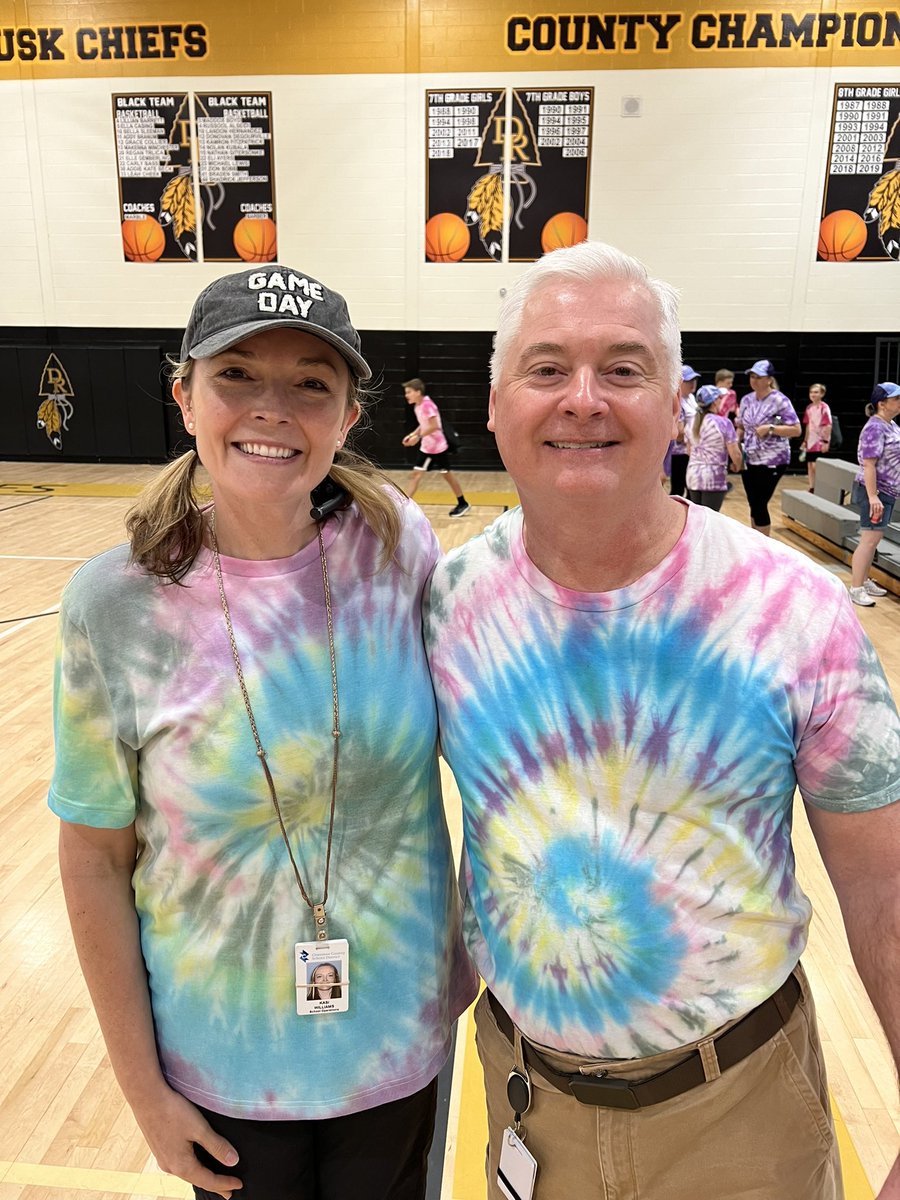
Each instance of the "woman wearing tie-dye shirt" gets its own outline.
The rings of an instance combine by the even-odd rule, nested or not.
[[[852,559],[850,596],[855,604],[866,607],[873,606],[877,597],[886,595],[886,590],[867,577],[886,526],[891,522],[896,500],[900,493],[900,430],[895,422],[900,410],[900,385],[894,382],[885,382],[876,386],[865,412],[869,418],[860,435],[858,446],[858,460],[861,468],[854,481],[852,499],[860,513],[860,538]]]
[[[436,1077],[448,1053],[451,1023],[474,996],[474,977],[461,943],[455,880],[440,794],[434,701],[421,636],[420,596],[439,551],[428,521],[363,462],[340,448],[360,412],[360,382],[371,376],[342,298],[298,271],[268,266],[215,281],[194,304],[172,390],[198,446],[167,468],[129,516],[131,543],[93,559],[78,572],[63,596],[55,701],[57,759],[49,801],[61,820],[60,865],[77,947],[117,1078],[161,1167],[193,1183],[197,1198],[237,1193],[246,1200],[341,1200],[354,1195],[383,1200],[421,1200],[435,1110]],[[212,505],[198,503],[192,480],[200,459],[212,480]],[[319,962],[329,964],[341,986],[309,998]]]
[[[727,490],[727,469],[729,461],[736,471],[741,471],[742,458],[734,426],[720,411],[726,389],[711,384],[699,389],[697,396],[698,411],[685,432],[690,456],[686,479],[689,497],[692,502],[720,511]]]
[[[771,360],[759,360],[747,371],[752,391],[741,400],[736,426],[743,445],[745,465],[743,477],[753,528],[767,536],[772,533],[768,504],[780,479],[790,462],[790,445],[788,439],[802,434],[800,420],[787,397],[778,389]]]

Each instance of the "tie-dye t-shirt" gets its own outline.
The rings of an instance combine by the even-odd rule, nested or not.
[[[699,436],[695,439],[693,433],[693,420],[687,431],[687,438],[690,449],[690,460],[687,468],[686,482],[688,489],[696,491],[727,491],[727,467],[728,457],[727,444],[736,442],[736,433],[733,425],[727,418],[709,412],[702,421]]]
[[[55,709],[57,756],[50,805],[63,820],[110,829],[136,824],[139,852],[133,879],[161,1064],[172,1087],[211,1110],[245,1118],[302,1119],[343,1115],[412,1094],[434,1078],[448,1054],[451,1023],[474,996],[475,976],[462,944],[458,896],[440,790],[434,701],[422,640],[421,589],[439,553],[434,535],[417,505],[403,503],[403,538],[394,564],[377,573],[378,542],[354,507],[326,523],[324,532],[332,597],[342,734],[329,899],[329,934],[350,940],[350,1005],[348,1013],[297,1016],[293,946],[313,937],[312,915],[299,893],[254,746],[233,662],[211,556],[204,550],[181,586],[163,585],[128,564],[127,546],[108,551],[81,568],[63,595]],[[225,588],[252,706],[302,878],[313,900],[322,896],[332,768],[332,688],[319,548],[316,540],[291,558],[264,562],[222,558]]]
[[[430,397],[425,396],[421,402],[413,407],[419,426],[424,426],[434,419],[438,418],[438,426],[436,430],[426,435],[421,439],[420,448],[426,454],[437,454],[447,451],[448,444],[440,423],[440,413],[437,405]]]
[[[858,445],[858,462],[862,465],[865,459],[876,459],[876,478],[878,491],[894,497],[900,497],[900,428],[895,421],[886,421],[877,416],[871,416],[861,432]],[[856,477],[857,482],[865,484],[864,475],[861,470]]]
[[[776,434],[760,438],[755,431],[759,426],[773,424],[796,425],[801,423],[789,399],[780,391],[774,390],[761,400],[752,392],[744,396],[740,404],[738,420],[744,428],[743,448],[746,461],[753,465],[778,466],[790,463],[790,443],[788,438]]]
[[[807,451],[820,453],[828,449],[833,424],[829,405],[821,401],[817,403],[810,403],[804,412],[803,423],[808,426],[805,438],[805,443]]]
[[[632,585],[606,594],[579,593],[556,585],[533,566],[523,546],[521,509],[513,510],[439,564],[426,597],[426,641],[438,698],[442,746],[460,787],[464,803],[467,899],[464,925],[469,948],[484,980],[526,1035],[545,1045],[591,1058],[646,1056],[691,1042],[758,1004],[787,978],[805,945],[811,908],[795,877],[790,835],[795,785],[809,804],[840,812],[879,807],[900,798],[900,722],[884,674],[839,581],[792,550],[706,508],[690,505],[684,534],[666,559]]]

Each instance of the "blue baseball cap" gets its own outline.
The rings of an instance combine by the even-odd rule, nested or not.
[[[900,385],[893,382],[884,382],[877,385],[874,389],[871,398],[871,403],[876,404],[882,401],[893,398],[900,397]]]
[[[696,371],[689,365],[683,365],[682,370],[682,382],[689,382],[700,377],[700,373]]]
[[[775,375],[775,369],[773,363],[769,360],[758,360],[747,370],[746,374],[753,374],[764,377],[769,377]]]
[[[722,388],[715,385],[706,385],[698,389],[696,394],[696,398],[698,405],[705,408],[711,406],[727,392],[727,389]]]

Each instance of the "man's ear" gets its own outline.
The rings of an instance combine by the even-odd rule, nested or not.
[[[495,415],[496,386],[492,386],[490,390],[487,427],[490,431],[495,432],[495,427],[494,421]]]

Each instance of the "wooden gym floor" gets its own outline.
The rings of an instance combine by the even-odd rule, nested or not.
[[[0,1060],[0,1200],[116,1200],[190,1196],[187,1185],[157,1170],[113,1079],[71,945],[56,867],[56,821],[45,806],[52,763],[50,704],[56,609],[61,589],[80,562],[123,539],[123,516],[135,493],[157,468],[0,462],[0,669],[6,687],[0,722],[0,758],[7,781],[0,798]],[[805,962],[816,994],[831,1085],[837,1113],[848,1200],[871,1200],[900,1146],[900,1108],[891,1057],[850,959],[835,898],[815,849],[799,802],[794,837],[801,880],[816,908]],[[467,1013],[460,1023],[447,1090],[448,1115],[443,1146],[437,1145],[428,1200],[484,1200],[483,1153],[486,1127],[478,1064]],[[516,499],[505,473],[458,473],[473,511],[454,521],[446,516],[454,501],[439,477],[429,477],[418,496],[446,550],[463,543]],[[873,608],[857,610],[885,665],[895,696],[900,697],[900,601],[889,594]],[[776,501],[775,534],[848,580],[848,568],[783,529]],[[444,768],[446,804],[456,845],[460,835],[459,798],[449,771]],[[746,505],[740,485],[727,498],[723,512],[747,523]],[[783,486],[803,486],[791,478]]]

